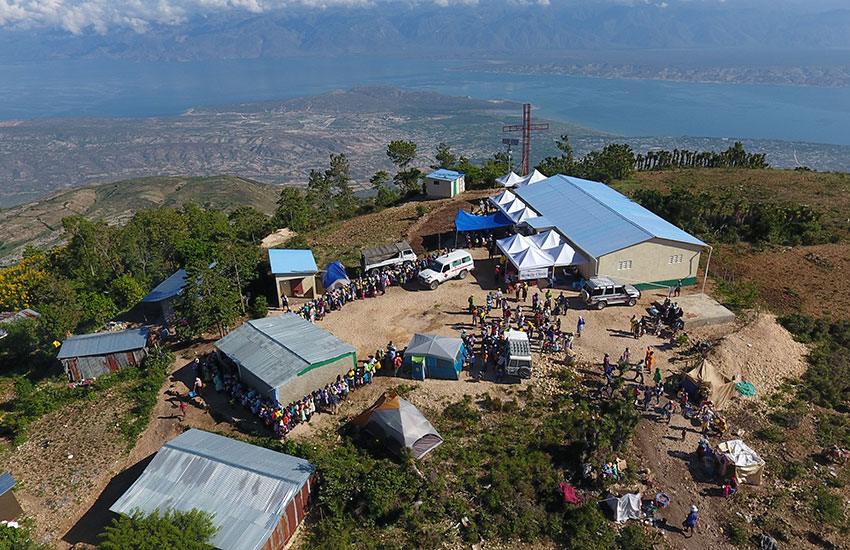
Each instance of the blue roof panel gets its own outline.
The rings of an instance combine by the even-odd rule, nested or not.
[[[140,327],[121,331],[113,331],[72,336],[64,341],[57,357],[60,359],[78,357],[107,355],[113,353],[141,349],[147,346],[148,327]]]
[[[9,472],[4,472],[6,473],[0,474],[0,496],[4,495],[4,494],[10,490],[17,484],[15,479],[13,477]]]
[[[707,246],[703,242],[643,207],[605,184],[563,175],[557,175],[532,185],[518,189],[514,192],[534,210],[551,221],[557,229],[581,249],[595,258],[655,238],[701,246]]]
[[[268,253],[272,273],[278,275],[301,274],[314,274],[319,272],[311,250],[275,249],[269,249]]]
[[[453,181],[466,174],[455,171],[444,169],[439,169],[425,176],[430,179],[434,179],[444,181]]]
[[[185,270],[181,268],[154,288],[149,294],[144,297],[141,301],[146,303],[153,302],[158,302],[177,295],[185,285],[187,274]]]

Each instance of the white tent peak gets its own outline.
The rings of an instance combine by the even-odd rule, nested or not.
[[[499,184],[505,187],[511,187],[516,186],[518,182],[522,181],[524,178],[512,171],[507,174],[494,180]]]

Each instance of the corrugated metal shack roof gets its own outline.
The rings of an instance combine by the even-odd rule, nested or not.
[[[279,522],[287,505],[306,482],[315,469],[308,461],[200,430],[191,429],[165,444],[137,480],[110,508],[112,512],[128,515],[136,508],[147,514],[157,509],[162,512],[169,510],[189,511],[194,508],[214,515],[213,524],[220,529],[210,542],[215,547],[228,550],[256,550],[261,548]]]
[[[248,321],[216,342],[216,347],[272,388],[277,388],[297,376],[304,370],[316,364],[333,360],[347,354],[356,352],[355,348],[292,312],[281,315]]]
[[[13,477],[9,472],[4,472],[0,477],[0,497],[6,493],[13,488],[17,484],[15,479]]]
[[[514,192],[533,209],[553,223],[558,230],[580,248],[596,258],[615,251],[655,238],[701,246],[707,246],[703,242],[602,183],[561,175],[556,175],[532,185],[518,189]]]
[[[277,249],[268,249],[271,273],[278,275],[306,275],[319,273],[313,254],[311,250]]]
[[[75,357],[106,355],[117,352],[141,349],[147,345],[148,327],[139,327],[120,331],[114,331],[72,336],[63,342],[58,355],[59,359]]]
[[[186,283],[187,274],[186,270],[181,268],[154,288],[149,294],[142,298],[141,302],[158,302],[177,295],[182,289]]]

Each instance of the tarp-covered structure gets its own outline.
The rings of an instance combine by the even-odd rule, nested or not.
[[[409,448],[414,459],[421,459],[444,441],[431,424],[414,405],[399,397],[396,392],[386,392],[378,399],[375,404],[353,419],[352,422],[366,432],[381,440],[396,456],[402,456],[402,448]]]
[[[349,285],[350,281],[347,276],[345,269],[341,262],[337,261],[332,263],[327,266],[325,273],[322,279],[322,283],[324,288],[329,291],[333,291],[343,287]]]
[[[760,486],[765,462],[758,454],[741,440],[731,440],[720,444],[717,446],[717,453],[720,458],[720,472],[721,476],[729,474],[728,468],[734,468],[732,474],[738,479],[739,483],[745,483]]]
[[[710,391],[708,399],[712,401],[715,409],[723,409],[737,394],[735,388],[736,382],[728,378],[707,359],[702,359],[696,367],[686,373],[684,383],[686,390],[692,393],[699,393],[701,388],[706,387],[710,389]]]
[[[413,378],[422,380],[426,378],[433,378],[459,380],[463,364],[467,355],[462,339],[430,334],[424,334],[416,333],[404,352],[404,362],[411,367]]]
[[[621,523],[631,519],[639,519],[642,514],[641,509],[642,497],[641,493],[628,493],[620,497],[612,494],[604,501],[609,505],[614,515],[614,518],[617,523]]]
[[[515,223],[501,212],[485,216],[474,215],[463,210],[459,209],[455,219],[455,226],[458,231],[473,231],[490,230],[513,225]]]
[[[197,429],[190,429],[163,445],[133,485],[110,507],[110,511],[130,516],[136,509],[146,514],[159,510],[162,514],[167,510],[188,512],[194,509],[209,513],[217,530],[209,542],[216,548],[234,550],[282,549],[291,538],[306,515],[306,508],[312,489],[312,481],[315,468],[305,460]]]

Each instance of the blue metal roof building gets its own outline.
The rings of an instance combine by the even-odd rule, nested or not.
[[[274,275],[306,275],[319,273],[313,254],[311,250],[279,249],[269,249],[268,252],[271,270]]]
[[[240,379],[246,384],[284,404],[291,402],[335,380],[337,375],[346,373],[356,362],[356,349],[310,322],[293,313],[286,313],[282,315],[253,320],[242,325],[216,342],[216,349],[238,368]]]
[[[159,302],[175,296],[180,293],[186,282],[187,274],[186,270],[181,268],[154,288],[154,289],[141,300],[142,303],[146,303]]]
[[[465,191],[465,174],[447,169],[439,169],[427,175],[423,187],[423,193],[429,197],[440,198],[446,198],[453,197]]]
[[[427,178],[432,179],[444,181],[453,181],[465,175],[464,173],[446,169],[439,169],[431,173],[426,176]]]
[[[8,471],[0,475],[0,521],[13,521],[24,513],[18,502],[12,490],[18,483]]]
[[[700,240],[648,210],[605,184],[564,175],[557,175],[531,185],[517,189],[514,194],[546,220],[545,224],[528,222],[532,226],[552,226],[592,261],[580,269],[584,276],[606,275],[622,281],[646,286],[651,284],[666,285],[683,278],[683,284],[692,284],[695,280],[700,250],[707,245]]]
[[[282,549],[292,536],[304,517],[312,487],[311,480],[315,469],[308,461],[236,440],[195,429],[190,429],[163,445],[141,475],[110,509],[116,513],[130,515],[137,509],[146,514],[158,509],[163,513],[167,510],[188,511],[195,509],[213,514],[213,524],[219,529],[210,541],[217,549],[236,550]]]

